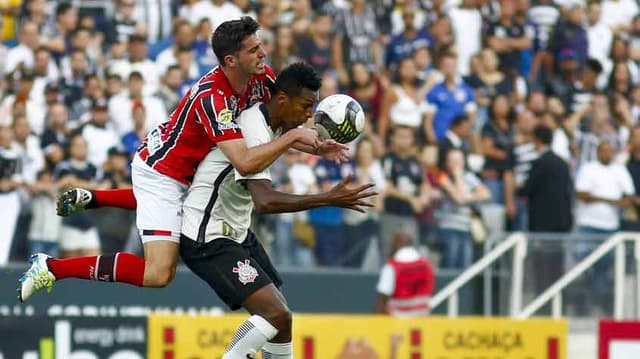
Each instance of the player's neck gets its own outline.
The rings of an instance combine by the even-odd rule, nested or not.
[[[240,71],[235,71],[230,68],[226,67],[221,67],[221,68],[233,90],[238,94],[242,94],[246,92],[246,88],[249,81],[252,75],[248,74],[240,73]]]
[[[282,126],[282,122],[280,118],[273,115],[277,113],[275,112],[271,101],[267,103],[265,103],[265,105],[267,109],[268,115],[266,119],[267,123],[274,133]]]

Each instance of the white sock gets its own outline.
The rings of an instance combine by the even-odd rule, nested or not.
[[[247,359],[248,355],[254,356],[265,344],[269,340],[273,338],[279,331],[263,318],[254,314],[238,328],[222,359]]]
[[[293,359],[293,347],[292,342],[284,343],[275,343],[267,342],[262,348],[263,359]]]

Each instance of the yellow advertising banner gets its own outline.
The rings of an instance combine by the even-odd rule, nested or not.
[[[436,317],[417,319],[401,319],[379,316],[335,315],[314,315],[296,314],[294,318],[294,356],[299,359],[336,359],[349,340],[366,340],[382,358],[390,358],[393,337],[400,338],[396,358],[425,359],[566,359],[567,323],[563,320],[541,319],[518,320],[499,318],[476,318],[466,317],[455,319]],[[149,316],[148,345],[149,358],[181,359],[221,358],[236,329],[249,315],[234,315],[216,317],[172,316]]]

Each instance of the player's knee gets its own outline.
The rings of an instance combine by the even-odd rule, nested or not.
[[[286,306],[280,306],[269,310],[263,317],[277,329],[279,333],[285,332],[289,332],[291,330],[292,322],[292,314]]]
[[[176,268],[174,267],[160,267],[156,266],[152,271],[150,271],[149,275],[145,274],[145,281],[148,282],[148,286],[161,288],[166,286],[171,283],[171,282],[175,276]]]

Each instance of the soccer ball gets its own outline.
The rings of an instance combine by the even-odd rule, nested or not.
[[[314,123],[320,139],[332,139],[343,144],[351,142],[363,131],[365,123],[365,117],[364,112],[360,104],[350,96],[342,94],[335,94],[327,97],[319,103],[314,114]]]

